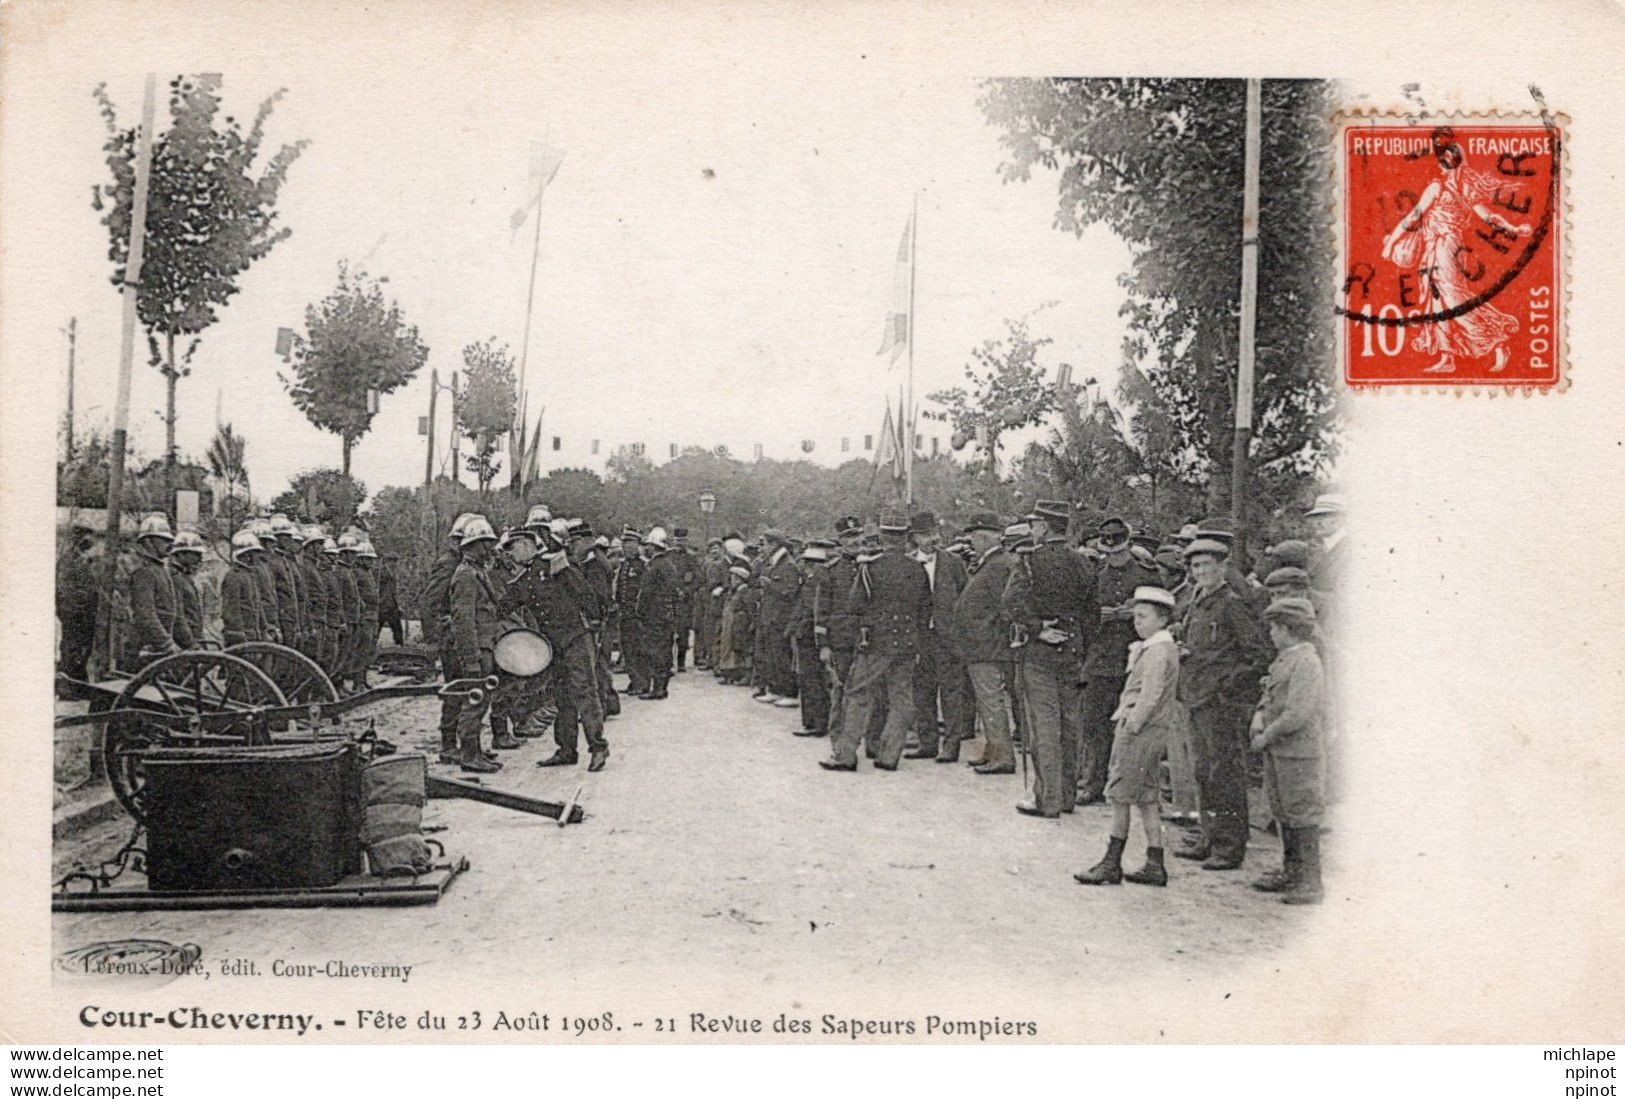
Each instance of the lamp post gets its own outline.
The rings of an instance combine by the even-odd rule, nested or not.
[[[709,545],[711,516],[715,510],[716,496],[708,490],[700,495],[698,499],[699,508],[703,515],[704,536],[707,544]]]

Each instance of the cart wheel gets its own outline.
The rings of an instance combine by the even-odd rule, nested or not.
[[[177,729],[136,716],[121,717],[107,723],[103,749],[103,763],[109,784],[121,804],[138,821],[145,822],[143,756],[150,748],[250,742],[255,730],[250,712],[260,708],[287,705],[287,699],[271,677],[246,659],[220,652],[191,651],[163,657],[146,666],[129,681],[113,706],[117,709],[147,710],[164,715],[205,715],[243,711],[243,720],[203,733],[186,729]]]
[[[334,684],[318,664],[304,653],[280,644],[264,641],[249,641],[230,646],[224,652],[248,661],[267,674],[277,685],[290,705],[337,702],[339,694]]]

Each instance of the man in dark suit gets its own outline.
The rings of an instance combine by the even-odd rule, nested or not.
[[[974,555],[952,619],[952,644],[956,656],[966,669],[985,745],[981,757],[966,762],[986,773],[1009,773],[1015,764],[1010,727],[1010,700],[1006,687],[1011,656],[1009,621],[1002,608],[1002,598],[1014,559],[1001,543],[1004,526],[999,516],[984,511],[967,517],[964,531]],[[959,757],[960,741],[944,742],[936,758],[941,763],[955,762]]]
[[[639,590],[647,564],[642,552],[642,533],[628,526],[621,534],[624,557],[615,577],[614,600],[618,610],[621,660],[629,678],[626,694],[639,698],[650,691],[650,676],[647,665],[645,628],[637,612]]]
[[[760,569],[761,608],[758,629],[763,666],[760,670],[767,692],[760,700],[792,709],[799,706],[788,632],[792,621],[801,583],[801,574],[783,531],[771,527],[762,533],[763,557]]]
[[[669,550],[666,532],[661,527],[653,527],[646,538],[647,565],[640,580],[635,612],[642,625],[646,642],[644,661],[649,680],[648,689],[638,696],[645,700],[665,700],[668,696],[668,686],[672,673],[672,639],[676,628],[675,609],[679,594],[679,579],[673,556]]]
[[[930,583],[923,566],[904,551],[909,524],[900,516],[881,519],[882,552],[858,556],[858,576],[847,598],[848,611],[859,633],[848,685],[847,711],[833,757],[819,762],[827,770],[856,771],[856,750],[875,708],[885,699],[887,717],[875,760],[876,769],[895,772],[913,716],[913,670],[932,611]]]
[[[909,535],[914,547],[914,557],[925,569],[932,596],[932,609],[914,672],[915,733],[918,743],[908,754],[909,759],[937,758],[940,750],[957,758],[961,742],[973,736],[971,689],[964,666],[950,643],[956,604],[967,580],[967,569],[958,558],[940,549],[940,531],[937,517],[929,511],[912,516]],[[938,717],[939,698],[944,727],[939,730]]]

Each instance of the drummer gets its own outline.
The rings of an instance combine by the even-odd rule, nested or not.
[[[559,707],[554,726],[556,751],[539,766],[568,766],[578,763],[577,723],[585,733],[590,756],[588,771],[598,771],[604,768],[609,751],[603,732],[604,724],[601,690],[596,678],[593,643],[583,602],[587,597],[587,586],[562,549],[539,555],[525,545],[526,535],[534,545],[537,535],[527,530],[512,531],[511,543],[517,561],[523,554],[526,566],[510,581],[503,600],[504,608],[520,609],[552,646],[552,677]]]

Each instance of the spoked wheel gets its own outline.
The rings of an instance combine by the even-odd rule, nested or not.
[[[287,646],[267,641],[248,641],[226,648],[226,653],[246,660],[264,672],[274,681],[289,703],[294,705],[335,702],[339,700],[339,693],[323,669],[307,655]]]
[[[268,674],[243,658],[222,652],[190,651],[163,657],[146,666],[129,681],[113,706],[118,710],[144,710],[167,715],[200,715],[242,713],[242,719],[205,732],[173,727],[136,716],[122,716],[107,723],[102,757],[109,784],[122,805],[138,821],[145,822],[143,755],[154,747],[192,747],[250,743],[255,732],[251,714],[254,709],[287,705],[287,698]]]

